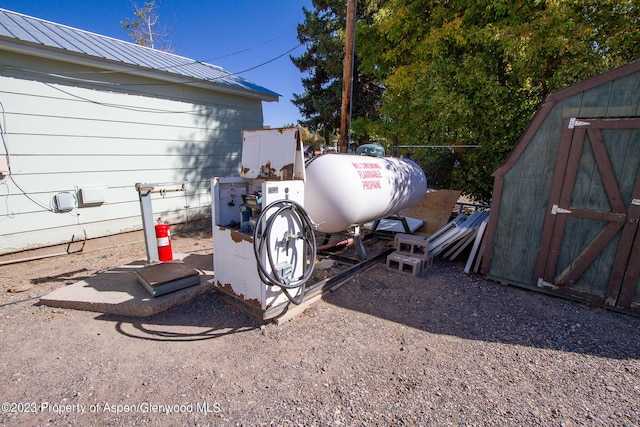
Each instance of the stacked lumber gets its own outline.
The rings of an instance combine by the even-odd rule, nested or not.
[[[489,218],[489,210],[478,210],[469,215],[459,214],[455,219],[444,226],[434,233],[429,238],[429,254],[435,256],[439,255],[443,258],[450,260],[454,260],[468,248],[472,248],[471,249],[465,268],[466,273],[479,271],[482,254],[484,250],[484,234]]]

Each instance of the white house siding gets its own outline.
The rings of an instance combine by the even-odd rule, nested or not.
[[[136,183],[185,183],[187,191],[154,196],[154,218],[161,217],[172,224],[198,220],[210,216],[210,177],[238,174],[242,130],[262,127],[262,100],[200,89],[178,84],[161,84],[157,81],[45,60],[35,60],[17,54],[3,53],[0,62],[0,98],[5,145],[0,145],[2,155],[8,148],[12,175],[0,180],[0,255],[69,242],[73,238],[96,238],[141,229],[142,225]],[[105,186],[107,190],[106,204],[85,207],[80,206],[67,213],[54,213],[52,200],[57,193],[70,192],[77,196],[80,187]]]

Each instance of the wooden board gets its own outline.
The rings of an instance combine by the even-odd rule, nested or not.
[[[402,214],[408,217],[418,218],[424,221],[423,226],[416,230],[416,234],[425,235],[429,235],[440,229],[449,222],[452,213],[460,196],[461,192],[456,190],[436,190],[425,194],[421,202],[417,206]]]

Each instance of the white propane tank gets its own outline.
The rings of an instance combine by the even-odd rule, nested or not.
[[[418,204],[426,193],[426,177],[422,169],[412,160],[384,157],[376,157],[341,154],[325,154],[311,160],[306,164],[306,179],[304,193],[304,207],[315,224],[319,224],[317,230],[326,233],[332,233],[345,230],[351,225],[364,223],[402,212]]]

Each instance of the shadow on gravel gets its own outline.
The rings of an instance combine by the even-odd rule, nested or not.
[[[120,316],[112,314],[99,315],[96,319],[112,323],[117,331],[123,335],[133,338],[151,341],[182,342],[209,340],[232,334],[236,334],[251,331],[260,328],[260,323],[242,313],[236,309],[223,303],[212,293],[208,293],[191,302],[145,318]]]
[[[604,310],[511,286],[505,286],[484,280],[479,276],[465,273],[459,265],[436,259],[433,266],[423,277],[417,278],[390,270],[381,265],[355,277],[325,299],[328,303],[399,323],[435,334],[444,334],[461,338],[571,352],[615,359],[640,359],[640,318],[630,316]]]
[[[29,281],[33,284],[38,284],[50,282],[68,282],[71,280],[75,281],[82,280],[86,279],[90,277],[89,275],[81,276],[77,276],[79,273],[88,272],[88,269],[84,268],[66,272],[57,275],[40,277],[41,278],[34,278]]]

